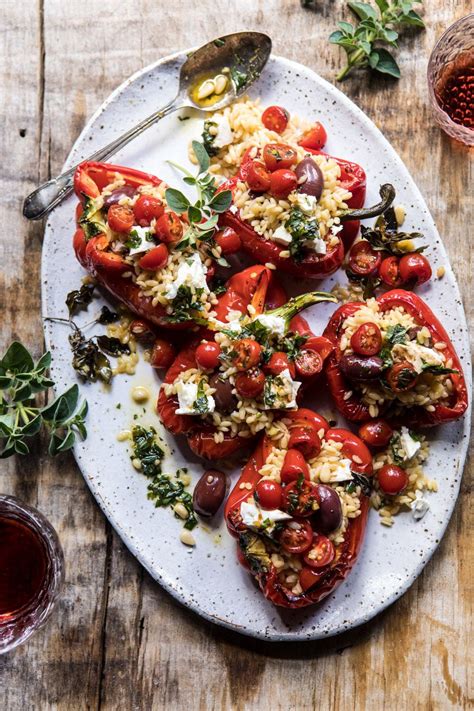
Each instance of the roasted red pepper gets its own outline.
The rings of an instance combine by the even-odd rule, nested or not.
[[[332,592],[348,575],[356,561],[363,542],[369,505],[370,479],[372,472],[372,457],[364,443],[355,434],[343,429],[332,429],[324,418],[308,409],[300,409],[285,414],[285,419],[290,419],[289,430],[300,428],[302,424],[314,426],[317,431],[324,430],[324,438],[342,443],[342,456],[351,460],[351,471],[362,477],[353,484],[363,485],[360,500],[361,513],[357,518],[349,519],[343,542],[335,546],[334,556],[327,565],[322,565],[319,569],[309,568],[304,563],[300,578],[303,590],[300,594],[293,593],[279,578],[277,569],[272,562],[270,553],[278,548],[278,534],[269,547],[270,555],[265,547],[265,538],[252,531],[243,523],[240,511],[242,503],[253,497],[258,483],[262,478],[259,471],[267,459],[274,445],[271,439],[265,434],[244,469],[240,478],[228,498],[225,509],[225,518],[230,533],[239,539],[238,546],[238,556],[240,561],[255,577],[265,597],[276,605],[289,608],[300,608],[320,602]],[[249,538],[267,553],[264,558],[256,559],[248,549]],[[311,517],[303,520],[311,525]],[[314,529],[317,533],[318,524],[314,523]]]
[[[380,309],[385,311],[395,307],[402,307],[416,322],[421,327],[425,326],[429,330],[434,343],[443,342],[447,345],[443,352],[447,360],[452,359],[452,368],[459,372],[450,374],[453,386],[450,404],[433,403],[434,411],[431,412],[420,406],[407,407],[400,418],[402,424],[416,428],[433,426],[460,418],[467,409],[468,400],[467,389],[460,361],[447,333],[439,321],[424,301],[412,292],[397,289],[385,293],[377,298]],[[342,373],[339,365],[342,354],[339,346],[344,321],[358,310],[364,304],[357,302],[352,302],[342,306],[334,312],[324,332],[324,336],[328,338],[334,346],[334,350],[326,362],[326,374],[331,394],[339,411],[349,420],[356,422],[368,421],[372,419],[368,405],[362,401]],[[390,418],[390,412],[385,412],[384,417],[397,423],[397,416]]]

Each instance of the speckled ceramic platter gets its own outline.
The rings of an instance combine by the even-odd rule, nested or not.
[[[399,597],[415,580],[439,544],[456,502],[467,448],[470,416],[430,433],[432,447],[426,473],[439,482],[439,493],[429,495],[430,510],[419,523],[409,513],[399,516],[392,530],[379,525],[377,513],[371,512],[363,553],[350,577],[319,607],[291,613],[276,609],[262,597],[236,559],[234,541],[227,535],[222,518],[209,527],[195,529],[196,547],[190,550],[178,541],[182,524],[166,509],[156,509],[146,496],[147,480],[131,467],[127,446],[116,441],[116,434],[136,421],[158,428],[171,451],[164,464],[165,473],[186,465],[196,481],[204,469],[183,443],[175,441],[160,428],[151,403],[146,409],[133,404],[129,393],[134,385],[141,384],[152,390],[154,402],[161,381],[143,361],[134,376],[117,376],[109,390],[99,384],[83,384],[80,388],[89,401],[88,439],[75,447],[76,460],[94,496],[122,539],[155,579],[179,601],[208,620],[251,636],[274,640],[307,640],[333,635],[366,622]],[[420,290],[448,330],[460,354],[467,378],[471,377],[466,323],[458,289],[443,246],[425,203],[403,163],[373,123],[339,91],[304,66],[273,56],[251,95],[261,97],[263,105],[278,104],[305,117],[321,120],[328,130],[327,152],[361,163],[368,175],[367,205],[377,200],[379,183],[389,181],[396,186],[399,201],[407,207],[407,228],[425,232],[433,267],[446,266],[446,275]],[[132,76],[109,97],[85,127],[70,154],[65,166],[73,165],[164,104],[173,96],[184,53],[164,59]],[[72,247],[75,199],[71,197],[56,209],[47,222],[43,255],[43,316],[66,316],[65,298],[70,289],[77,288],[84,273],[74,257]],[[186,165],[188,141],[202,130],[202,118],[197,113],[185,122],[172,114],[115,156],[114,162],[154,173],[174,185],[180,179],[166,161],[167,157]],[[46,323],[46,340],[53,353],[53,376],[60,389],[75,381],[65,325]],[[325,305],[312,308],[309,319],[314,331],[320,334],[334,306]],[[78,322],[87,322],[102,303],[97,298]],[[321,283],[328,291],[343,275]],[[313,404],[327,415],[329,405],[316,400]],[[235,482],[238,470],[230,473]]]

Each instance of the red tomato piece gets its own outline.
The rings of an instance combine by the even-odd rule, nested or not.
[[[309,549],[312,543],[313,535],[313,531],[309,522],[305,521],[290,521],[291,525],[287,524],[285,526],[281,533],[279,541],[281,546],[286,552],[294,554],[300,554]]]
[[[316,430],[315,426],[308,422],[302,422],[292,427],[291,426],[289,441],[288,445],[289,449],[297,449],[307,459],[317,456],[321,449],[321,440]]]
[[[213,341],[207,341],[198,345],[195,354],[196,364],[203,370],[214,370],[220,364],[219,358],[221,351],[220,345]]]
[[[239,370],[244,371],[256,366],[259,364],[262,354],[262,348],[260,344],[253,339],[247,338],[232,342],[232,350],[234,354],[232,361],[234,366]]]
[[[303,147],[315,150],[321,150],[324,146],[327,140],[327,135],[326,131],[324,127],[320,122],[316,122],[313,127],[306,132],[303,136],[299,143]]]
[[[377,477],[380,488],[386,495],[396,495],[404,491],[408,484],[409,479],[406,471],[400,467],[392,464],[387,464],[377,472]]]
[[[297,161],[297,152],[290,146],[286,144],[274,143],[265,144],[263,151],[263,158],[268,171],[273,172],[278,169],[291,168]]]
[[[294,378],[296,374],[296,371],[294,363],[290,361],[286,353],[277,351],[272,354],[269,360],[264,367],[264,371],[267,373],[275,376],[278,375],[285,370],[288,369],[292,378]]]
[[[240,238],[234,229],[230,227],[226,227],[226,228],[217,232],[214,239],[217,245],[221,249],[222,255],[230,255],[238,252],[241,248],[242,243]]]
[[[169,252],[165,244],[160,244],[149,251],[140,259],[138,263],[141,268],[147,270],[158,270],[163,268],[167,264]]]
[[[375,274],[377,272],[382,260],[381,259],[381,253],[373,249],[367,240],[361,240],[352,246],[349,253],[349,268],[351,272],[359,276],[367,276]]]
[[[351,346],[355,353],[360,355],[371,356],[376,354],[380,351],[382,344],[382,336],[381,331],[377,324],[370,322],[366,322],[359,327],[354,333],[351,338]]]
[[[135,319],[131,321],[128,328],[130,333],[135,339],[141,343],[145,344],[149,344],[155,340],[155,334],[152,328],[149,323],[143,320],[139,319]]]
[[[259,396],[263,391],[265,383],[265,376],[263,372],[260,368],[254,367],[246,371],[238,374],[235,379],[235,387],[239,395],[244,398],[254,398]]]
[[[269,130],[281,134],[286,128],[288,124],[290,116],[288,111],[284,108],[279,106],[269,106],[263,113],[261,119],[264,126]]]
[[[107,216],[108,225],[112,231],[126,234],[130,232],[134,224],[135,219],[133,211],[128,205],[113,204],[108,211]]]
[[[160,240],[165,243],[173,243],[179,241],[183,234],[183,225],[178,215],[173,212],[166,212],[156,221],[155,231]]]
[[[175,359],[176,357],[176,350],[172,344],[163,339],[156,339],[151,352],[150,361],[151,366],[155,368],[169,368]]]
[[[269,190],[271,185],[271,179],[270,174],[263,163],[255,160],[248,165],[246,179],[247,184],[252,191],[259,192],[265,192]]]
[[[147,226],[151,224],[152,219],[159,219],[164,213],[165,209],[162,201],[155,197],[143,194],[139,197],[133,206],[133,210],[137,223],[142,226]]]
[[[359,429],[359,437],[369,446],[375,448],[388,446],[389,443],[393,435],[393,429],[384,419],[377,419],[362,425]]]
[[[423,254],[417,253],[411,253],[401,257],[399,264],[400,277],[401,277],[403,284],[420,285],[428,281],[432,275],[432,271],[431,266],[428,260]]]
[[[303,592],[309,591],[313,586],[319,582],[324,573],[322,570],[318,571],[315,569],[307,567],[303,567],[300,572],[299,577],[299,581],[302,588]]]
[[[297,449],[292,448],[287,450],[280,475],[282,482],[286,484],[298,480],[302,476],[309,481],[310,475],[309,468],[302,453]]]
[[[400,274],[398,257],[394,256],[384,258],[380,265],[379,275],[383,283],[392,288],[397,288],[402,285],[403,281]]]
[[[270,174],[270,193],[276,198],[286,198],[290,193],[296,189],[297,185],[297,177],[293,170],[286,169],[279,169]]]
[[[281,505],[282,493],[282,488],[279,483],[268,479],[261,479],[258,483],[255,490],[255,497],[261,508],[265,510],[270,510],[279,509]]]
[[[321,372],[323,368],[323,359],[320,353],[314,350],[307,348],[303,348],[298,354],[295,359],[296,370],[299,376],[303,378],[313,377]]]
[[[413,388],[416,384],[418,375],[413,365],[407,361],[404,361],[397,363],[389,369],[386,378],[389,385],[393,392],[404,392]]]
[[[299,517],[306,517],[310,516],[318,509],[320,501],[319,493],[317,485],[307,479],[300,476],[298,480],[287,484],[283,491],[282,504],[283,510],[292,515]]]
[[[325,536],[321,534],[315,534],[312,543],[311,547],[304,556],[305,563],[310,567],[314,569],[322,568],[330,564],[334,560],[335,554],[335,549],[333,543]]]

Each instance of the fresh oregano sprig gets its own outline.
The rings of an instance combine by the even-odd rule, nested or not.
[[[187,214],[190,225],[177,245],[175,249],[182,250],[196,245],[196,241],[207,242],[211,248],[215,245],[213,240],[217,227],[219,214],[224,212],[230,207],[232,200],[232,194],[230,190],[217,191],[218,187],[214,177],[207,172],[210,164],[210,158],[203,144],[194,140],[191,144],[198,163],[198,172],[195,177],[183,167],[171,161],[169,163],[185,174],[184,182],[196,188],[199,197],[194,204],[180,191],[174,188],[167,188],[165,198],[169,207],[178,214]],[[223,266],[228,266],[227,261],[222,258],[217,261]]]
[[[16,340],[9,347],[0,362],[0,458],[5,458],[15,454],[25,455],[30,451],[26,440],[37,434],[43,425],[50,431],[49,454],[54,455],[64,452],[72,447],[78,434],[84,440],[87,435],[84,420],[88,409],[87,402],[79,399],[79,388],[75,384],[55,399],[51,404],[45,407],[39,407],[36,398],[37,394],[45,391],[54,384],[47,374],[51,361],[51,355],[48,351],[35,363],[27,348]]]
[[[400,70],[396,61],[391,52],[379,43],[384,43],[396,49],[399,34],[394,27],[410,26],[425,27],[423,20],[417,12],[413,9],[413,5],[421,4],[422,0],[375,0],[377,10],[370,3],[358,2],[348,2],[348,6],[356,16],[358,21],[356,25],[343,21],[338,23],[339,29],[330,35],[329,41],[340,46],[345,50],[347,57],[347,64],[337,76],[336,80],[341,81],[356,67],[369,68],[376,71],[396,78],[400,78]]]

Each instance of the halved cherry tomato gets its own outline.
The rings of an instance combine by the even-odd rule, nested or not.
[[[352,349],[359,355],[371,356],[376,354],[380,351],[382,344],[382,336],[381,331],[377,324],[370,322],[366,322],[359,327],[353,334],[350,341]]]
[[[401,257],[399,265],[400,276],[404,284],[420,285],[426,282],[431,278],[432,274],[431,266],[428,260],[423,254],[417,253],[411,253]]]
[[[387,381],[392,391],[397,393],[400,392],[404,392],[411,389],[415,386],[418,376],[417,372],[412,364],[407,361],[403,361],[396,364],[390,368],[386,376]]]
[[[263,158],[266,166],[269,171],[272,172],[276,171],[277,169],[290,168],[297,162],[297,152],[290,146],[286,144],[274,143],[265,144],[263,151]]]
[[[290,117],[288,111],[282,107],[278,106],[269,106],[263,113],[261,119],[264,126],[269,130],[281,134],[287,127]]]
[[[294,554],[300,554],[309,549],[312,543],[313,535],[313,531],[309,522],[305,521],[291,521],[288,525],[287,523],[281,533],[279,541],[281,546],[286,552]]]
[[[175,359],[176,357],[176,350],[172,344],[163,339],[156,339],[151,352],[150,361],[151,366],[155,368],[169,368]]]
[[[326,566],[333,561],[335,554],[335,549],[333,543],[325,536],[321,534],[315,534],[312,543],[311,547],[304,556],[305,563],[310,567],[314,569],[318,569]]]
[[[349,253],[349,268],[351,272],[359,276],[368,276],[376,273],[382,261],[380,252],[373,249],[367,240],[361,240],[352,246]]]
[[[327,140],[327,135],[326,131],[324,127],[320,122],[316,122],[313,127],[306,132],[303,136],[299,143],[302,147],[308,148],[316,150],[321,150],[324,146]]]
[[[379,275],[383,283],[393,288],[397,288],[402,285],[403,281],[400,274],[399,267],[399,259],[395,256],[385,257],[380,265]]]
[[[302,453],[298,449],[292,448],[287,451],[280,474],[281,481],[286,484],[298,480],[302,476],[309,481],[310,475],[309,468]]]
[[[141,343],[145,344],[149,344],[153,342],[156,338],[155,334],[150,325],[146,321],[139,319],[135,319],[131,321],[128,328],[130,333],[135,339]]]
[[[265,376],[262,370],[256,367],[253,367],[245,372],[242,372],[237,375],[235,379],[235,387],[239,395],[244,398],[254,398],[259,396],[263,391],[265,383]]]
[[[247,170],[246,181],[250,189],[256,192],[265,192],[270,189],[271,183],[270,174],[263,163],[255,160],[250,163]]]
[[[316,428],[311,422],[301,422],[301,423],[292,427],[290,431],[290,435],[288,445],[289,449],[297,449],[307,459],[317,456],[321,449],[321,440],[316,430]]]
[[[132,208],[127,205],[114,204],[109,208],[107,216],[108,225],[112,231],[122,233],[129,233],[134,225],[135,217]]]
[[[379,447],[387,447],[393,435],[393,429],[384,419],[377,419],[362,425],[359,429],[359,437],[370,447],[378,448]]]
[[[217,232],[214,238],[217,245],[221,249],[222,255],[230,255],[239,251],[242,243],[240,238],[234,229],[230,227],[226,227],[226,228]]]
[[[165,244],[160,244],[153,248],[140,259],[138,263],[141,268],[147,270],[158,270],[163,268],[167,264],[169,252]]]
[[[323,359],[320,353],[314,350],[306,348],[303,348],[298,354],[295,359],[296,370],[300,377],[313,377],[322,371],[323,367]]]
[[[297,481],[293,481],[286,486],[283,491],[282,502],[282,509],[292,515],[299,517],[305,517],[310,516],[318,509],[320,500],[319,493],[317,485],[307,479],[300,477]]]
[[[286,169],[279,169],[270,174],[270,193],[275,197],[285,199],[290,193],[296,189],[297,185],[297,177],[293,170]]]
[[[216,342],[210,341],[206,341],[200,344],[196,347],[195,357],[198,367],[204,370],[214,370],[219,364],[219,358],[221,351],[220,347]]]
[[[267,373],[275,376],[288,369],[292,378],[296,376],[296,371],[294,363],[290,361],[286,353],[277,351],[272,354],[269,360],[264,367],[264,371]]]
[[[137,223],[142,226],[147,226],[151,224],[152,219],[159,219],[163,214],[165,210],[163,203],[161,200],[153,196],[145,195],[141,195],[134,204],[133,210]]]
[[[265,510],[272,510],[280,508],[282,496],[282,488],[280,484],[270,479],[261,479],[258,483],[255,490],[255,497],[261,508]]]
[[[379,485],[383,493],[390,495],[396,495],[402,492],[407,487],[409,479],[407,472],[399,466],[392,464],[387,464],[377,472],[377,477]]]
[[[232,349],[233,353],[232,362],[235,367],[239,370],[244,371],[256,366],[259,364],[262,354],[262,348],[260,344],[253,339],[247,338],[246,338],[232,342]]]
[[[321,578],[324,574],[325,570],[320,570],[318,571],[312,568],[307,567],[303,567],[300,572],[299,577],[299,581],[304,593],[311,589],[314,585],[318,583]]]
[[[165,243],[173,243],[179,241],[183,234],[183,225],[178,215],[173,212],[169,212],[162,215],[156,222],[155,231],[161,241]]]

